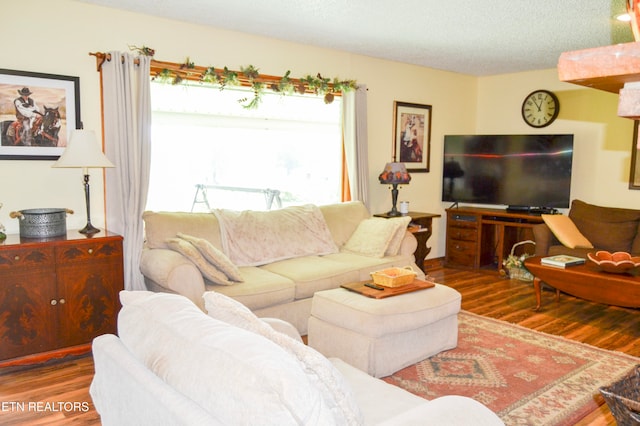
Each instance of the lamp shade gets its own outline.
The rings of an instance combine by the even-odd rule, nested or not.
[[[390,162],[385,165],[384,171],[379,175],[379,180],[381,184],[407,184],[411,181],[411,177],[408,172],[404,163],[394,162]]]
[[[65,168],[109,168],[114,167],[113,163],[107,158],[101,150],[97,142],[95,132],[91,130],[74,130],[66,148],[62,154],[52,167]]]

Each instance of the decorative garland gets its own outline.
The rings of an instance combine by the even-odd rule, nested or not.
[[[239,72],[231,70],[226,67],[219,69],[212,67],[198,67],[187,57],[183,64],[173,64],[165,62],[153,61],[151,68],[154,80],[174,84],[181,84],[186,80],[217,85],[221,91],[230,86],[237,86],[250,87],[253,92],[253,98],[245,97],[237,101],[245,108],[254,109],[259,106],[266,91],[270,91],[287,95],[308,93],[323,96],[325,103],[329,104],[333,102],[335,94],[351,91],[357,88],[356,80],[344,80],[325,78],[319,73],[315,76],[308,75],[299,79],[291,78],[289,69],[283,77],[261,75],[258,68],[251,65],[241,67]],[[128,46],[133,50],[143,55],[153,57],[156,51],[146,46],[139,47]]]

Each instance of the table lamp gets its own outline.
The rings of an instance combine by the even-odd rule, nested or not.
[[[392,209],[386,214],[389,216],[399,216],[403,215],[397,210],[398,186],[400,184],[407,184],[410,182],[411,178],[404,163],[394,162],[390,162],[385,165],[384,171],[379,176],[379,180],[381,184],[392,184]]]
[[[110,168],[114,167],[101,150],[97,142],[96,136],[94,131],[86,130],[74,130],[71,135],[70,139],[65,150],[59,158],[52,166],[58,168],[82,168],[84,176],[84,185],[87,216],[87,223],[85,227],[78,232],[92,236],[100,230],[91,224],[90,215],[90,201],[89,168]]]

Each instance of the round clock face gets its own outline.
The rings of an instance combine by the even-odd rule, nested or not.
[[[525,99],[522,105],[522,116],[525,122],[532,127],[541,128],[550,125],[558,116],[560,107],[558,99],[552,92],[545,90],[536,90],[528,95]]]

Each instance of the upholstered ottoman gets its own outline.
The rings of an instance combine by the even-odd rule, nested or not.
[[[437,284],[432,288],[382,299],[371,298],[340,288],[316,292],[312,301],[311,315],[308,325],[308,344],[327,357],[337,357],[375,377],[385,377],[407,366],[446,350],[457,347],[458,328],[457,317],[461,304],[461,295],[455,290],[443,285]]]

